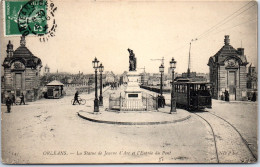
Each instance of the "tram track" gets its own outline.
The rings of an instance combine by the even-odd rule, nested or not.
[[[217,163],[219,163],[219,159],[217,146],[216,143],[216,139],[214,131],[211,125],[206,119],[195,113],[192,113],[196,115],[205,121],[209,126],[211,130],[213,137],[215,149],[215,151]]]
[[[215,114],[208,112],[208,113],[213,115],[221,119],[227,123],[231,126],[232,126],[234,130],[238,133],[242,141],[243,141],[247,148],[250,153],[251,153],[252,157],[254,157],[255,160],[257,160],[256,154],[255,156],[254,154],[250,147],[249,146],[248,142],[246,140],[242,135],[237,129],[237,128],[228,121],[225,119]]]
[[[192,113],[207,123],[211,130],[213,138],[213,140],[215,148],[216,159],[216,163],[226,163],[230,162],[232,163],[236,163],[243,162],[241,163],[255,162],[257,161],[257,157],[253,152],[249,146],[248,143],[242,135],[237,129],[237,128],[228,121],[225,119],[215,114],[208,112],[205,112],[201,113]],[[240,141],[236,139],[240,137]],[[249,158],[249,153],[251,158]],[[243,143],[243,146],[240,144]],[[218,118],[218,120],[216,119],[214,118]],[[247,152],[248,154],[245,153]]]

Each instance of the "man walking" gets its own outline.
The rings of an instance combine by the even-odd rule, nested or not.
[[[12,112],[11,111],[11,107],[12,101],[9,96],[8,96],[6,100],[7,112],[8,113]]]
[[[76,91],[74,98],[73,106],[74,104],[75,106],[75,101],[79,102],[77,103],[80,104],[78,99],[79,95],[78,96],[78,91]]]
[[[23,103],[25,106],[24,95],[22,92],[21,96],[21,100],[20,105]]]

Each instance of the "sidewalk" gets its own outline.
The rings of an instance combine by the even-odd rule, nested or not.
[[[170,107],[166,107],[164,108],[158,110],[160,111],[131,111],[127,112],[127,111],[122,112],[118,111],[105,111],[104,108],[101,108],[99,113],[95,113],[93,111],[81,110],[78,112],[78,116],[89,121],[100,123],[112,124],[125,125],[151,125],[166,124],[179,122],[184,121],[190,118],[191,114],[188,112],[184,110],[180,109],[178,109],[176,113],[172,114],[169,113],[170,109]]]
[[[170,114],[170,107],[166,106],[164,107],[166,108],[161,108],[160,107],[158,111],[116,111],[108,110],[109,102],[108,97],[104,98],[104,106],[100,108],[100,112],[96,113],[93,112],[94,104],[90,102],[90,105],[88,109],[81,110],[78,112],[78,116],[86,120],[94,122],[110,124],[127,125],[150,125],[165,124],[174,123],[186,120],[190,118],[191,114],[190,113],[186,111],[181,109],[177,109],[177,112],[173,114]],[[116,90],[107,89],[105,96],[109,96],[109,94],[119,94],[124,91],[125,87],[121,86]]]

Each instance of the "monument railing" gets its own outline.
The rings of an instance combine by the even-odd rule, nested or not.
[[[156,110],[158,109],[158,105],[157,98],[150,94],[142,93],[142,97],[141,103],[139,99],[127,99],[123,97],[125,96],[119,95],[121,96],[111,95],[110,94],[109,101],[109,108],[110,110],[129,111],[149,111]]]

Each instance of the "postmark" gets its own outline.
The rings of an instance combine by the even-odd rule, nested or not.
[[[38,36],[41,42],[48,41],[48,38],[55,36],[55,32],[57,25],[55,18],[55,14],[57,10],[57,8],[51,0],[25,0],[21,1],[5,1],[5,13],[4,11],[5,17],[5,36],[14,35],[21,35],[25,36],[29,35]]]
[[[41,34],[45,34],[47,31],[47,1],[45,0],[31,0],[25,4],[19,12],[18,17],[17,23],[18,25],[18,30],[20,31],[21,35],[26,36],[30,34],[35,34],[33,35]]]

